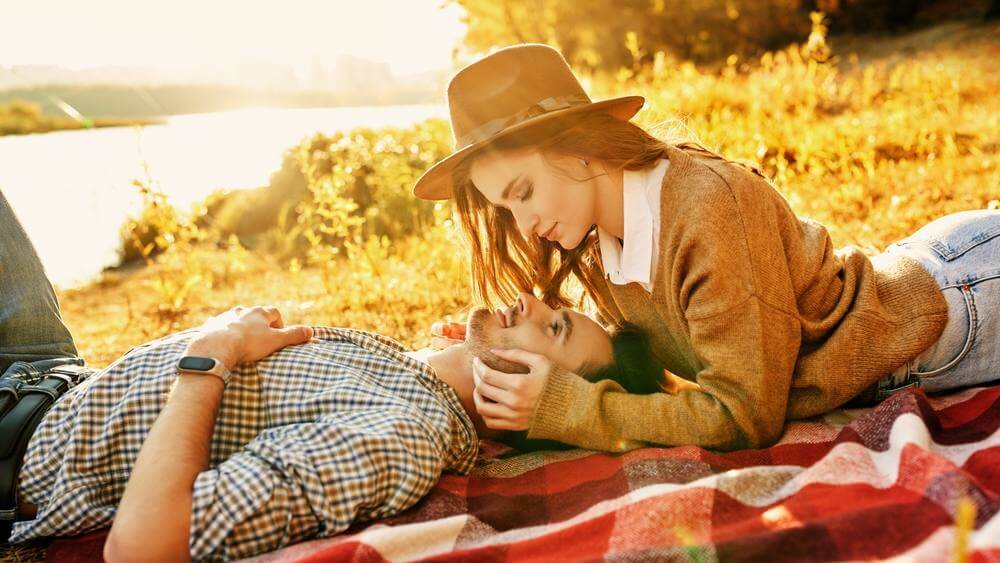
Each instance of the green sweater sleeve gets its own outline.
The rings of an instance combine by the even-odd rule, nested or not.
[[[623,451],[648,444],[671,445],[688,444],[723,450],[766,447],[777,441],[782,433],[791,379],[796,360],[800,333],[800,323],[791,315],[770,306],[750,293],[745,299],[728,309],[706,317],[689,321],[692,343],[705,364],[695,378],[704,391],[686,390],[674,395],[663,393],[644,395],[629,394],[617,383],[607,380],[592,383],[557,366],[549,376],[530,424],[528,438],[553,439],[590,449],[609,451]]]

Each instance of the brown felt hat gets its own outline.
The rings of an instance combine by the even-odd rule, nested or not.
[[[627,121],[643,106],[645,99],[640,96],[628,96],[593,102],[586,93],[561,54],[555,49],[543,44],[519,44],[499,50],[463,68],[449,82],[447,93],[451,125],[455,140],[455,151],[426,171],[416,182],[412,191],[418,198],[430,200],[450,199],[453,195],[451,173],[456,164],[476,150],[499,138],[554,118],[594,111],[602,111]]]

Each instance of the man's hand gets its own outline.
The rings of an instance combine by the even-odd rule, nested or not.
[[[275,307],[247,307],[237,306],[223,313],[210,318],[200,327],[202,334],[190,343],[186,353],[192,355],[207,355],[217,357],[230,369],[239,364],[253,362],[265,357],[284,347],[303,343],[312,339],[312,327],[297,325],[285,327],[280,313]]]

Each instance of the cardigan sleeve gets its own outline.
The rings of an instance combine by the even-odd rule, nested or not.
[[[730,309],[690,323],[692,341],[707,365],[696,376],[702,390],[684,390],[675,395],[664,393],[644,395],[630,394],[611,380],[592,382],[558,367],[550,374],[529,427],[528,438],[553,439],[590,449],[609,451],[622,451],[647,444],[676,445],[688,444],[726,450],[767,447],[777,441],[783,430],[789,388],[796,355],[768,353],[771,348],[784,348],[791,341],[798,342],[800,330],[795,318],[766,304],[753,294]]]

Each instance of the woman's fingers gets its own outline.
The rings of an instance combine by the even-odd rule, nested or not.
[[[522,374],[510,374],[496,370],[485,365],[479,357],[473,357],[473,372],[474,378],[477,378],[477,385],[482,381],[504,390],[511,391],[516,391],[519,386],[519,382]]]
[[[514,394],[510,392],[495,386],[481,379],[476,382],[476,389],[485,399],[513,408],[517,406],[517,398]]]
[[[492,403],[485,399],[479,391],[474,389],[473,394],[474,403],[479,414],[487,421],[487,425],[491,428],[498,429],[505,425],[512,425],[516,415],[514,411],[504,405],[496,403]],[[492,424],[486,419],[493,419]]]
[[[482,417],[488,428],[495,430],[523,430],[523,428],[519,428],[516,424],[503,419],[499,419],[486,417]]]
[[[462,323],[448,322],[439,321],[432,324],[431,329],[432,336],[438,336],[456,340],[464,340],[466,333],[466,325]]]
[[[530,352],[520,349],[513,348],[511,349],[492,349],[491,352],[503,359],[524,365],[530,368],[534,367],[548,361],[546,357],[540,354]]]

